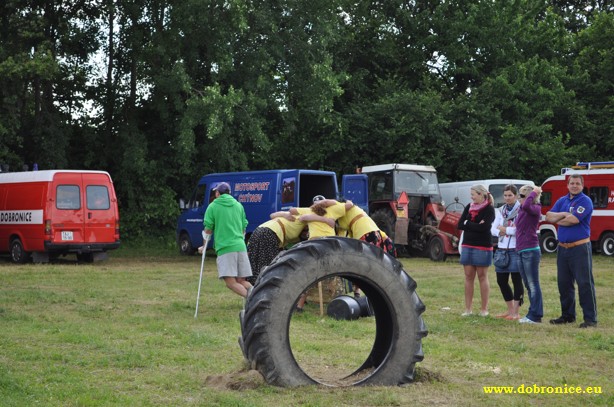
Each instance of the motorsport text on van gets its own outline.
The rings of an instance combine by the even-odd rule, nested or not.
[[[13,262],[24,263],[32,257],[35,262],[46,262],[61,255],[75,253],[79,261],[91,262],[95,259],[105,259],[107,251],[118,248],[120,244],[119,231],[119,215],[116,195],[110,175],[105,171],[71,170],[45,170],[20,172],[0,173],[0,253],[9,253]]]
[[[204,214],[209,204],[215,197],[213,189],[221,182],[227,182],[230,186],[232,196],[243,205],[248,222],[246,233],[247,240],[254,229],[270,219],[270,214],[277,211],[288,210],[292,207],[308,207],[312,205],[313,197],[319,194],[331,199],[338,199],[338,189],[336,176],[335,172],[303,169],[274,169],[274,170],[216,173],[205,175],[199,181],[187,204],[180,203],[182,212],[178,218],[176,236],[179,249],[181,254],[193,254],[198,247],[203,243],[202,235]]]

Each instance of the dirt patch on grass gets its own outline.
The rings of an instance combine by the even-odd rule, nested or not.
[[[245,371],[234,372],[224,375],[207,376],[205,380],[205,386],[222,390],[245,390],[257,388],[265,384],[264,378],[262,376],[257,370],[249,370]]]
[[[255,389],[266,384],[265,380],[257,370],[244,370],[223,375],[210,375],[205,378],[205,386],[220,390],[244,390]],[[366,369],[359,373],[343,379],[327,378],[325,380],[319,379],[328,385],[335,387],[349,387],[373,373],[373,369]],[[446,381],[444,377],[441,373],[432,371],[422,368],[416,368],[414,383],[444,382]]]
[[[421,367],[417,367],[415,370],[415,378],[414,382],[418,383],[441,382],[446,382],[445,378],[442,373],[428,370],[428,369]]]

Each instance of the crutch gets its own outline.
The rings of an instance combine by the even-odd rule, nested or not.
[[[202,233],[204,243],[203,247],[201,264],[199,281],[197,298],[196,303],[196,309],[195,311],[194,318],[197,318],[198,312],[200,293],[204,264],[205,256],[207,248],[210,235],[205,233],[204,229]]]

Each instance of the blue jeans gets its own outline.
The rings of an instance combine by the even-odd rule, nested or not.
[[[562,316],[575,319],[576,315],[576,309],[574,281],[577,282],[580,305],[583,311],[584,321],[591,322],[597,322],[597,311],[595,291],[592,270],[592,248],[591,243],[587,243],[575,247],[569,248],[558,247],[557,260],[557,279],[562,312]]]
[[[539,266],[541,257],[541,253],[539,249],[533,250],[525,250],[518,252],[519,261],[518,263],[520,272],[525,285],[527,289],[530,305],[526,317],[532,321],[537,322],[541,322],[543,315],[543,304],[542,293],[539,280]]]

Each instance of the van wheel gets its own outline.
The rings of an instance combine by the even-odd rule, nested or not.
[[[181,233],[178,243],[179,245],[179,250],[180,254],[185,255],[193,255],[196,251],[193,246],[188,234],[186,233]]]
[[[430,240],[428,244],[428,254],[430,259],[437,262],[445,261],[446,255],[444,246],[444,242],[440,236],[433,236]]]
[[[279,255],[260,275],[258,284],[253,287],[240,314],[242,336],[239,341],[244,355],[252,368],[258,370],[269,384],[285,387],[320,384],[319,380],[308,375],[294,356],[290,343],[290,324],[295,305],[301,293],[318,282],[333,277],[346,278],[359,284],[371,304],[375,319],[375,336],[373,345],[368,356],[356,371],[343,379],[343,386],[386,385],[399,385],[413,381],[415,364],[423,359],[421,339],[428,334],[421,315],[426,308],[415,292],[416,283],[404,270],[400,262],[377,247],[356,239],[328,237],[300,243]]]
[[[22,243],[19,238],[17,238],[12,240],[10,246],[10,250],[11,258],[14,263],[23,264],[30,260],[30,254],[25,251]]]
[[[613,256],[614,254],[614,233],[608,232],[603,235],[600,241],[600,249],[602,254],[609,256]]]
[[[541,231],[539,241],[542,253],[555,253],[558,246],[558,242],[554,235],[551,231]]]

